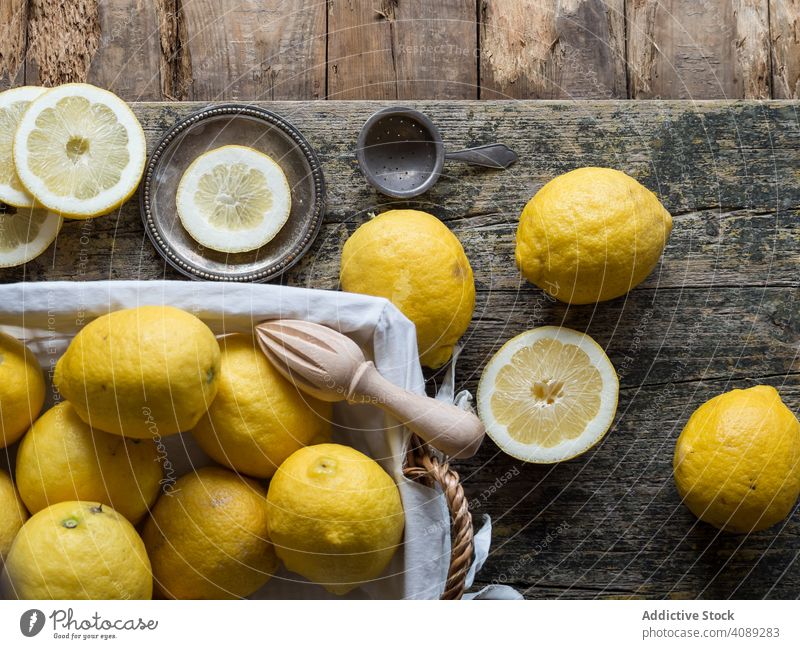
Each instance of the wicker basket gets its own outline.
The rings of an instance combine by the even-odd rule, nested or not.
[[[412,437],[404,468],[404,474],[410,479],[432,488],[437,485],[441,488],[446,500],[451,520],[451,550],[450,563],[445,588],[440,599],[447,600],[460,599],[464,594],[467,575],[473,559],[473,537],[474,533],[472,518],[459,475],[446,461],[439,459],[438,454],[416,437]]]

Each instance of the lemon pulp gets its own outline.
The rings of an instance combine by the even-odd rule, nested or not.
[[[619,386],[616,372],[602,348],[588,335],[562,327],[542,327],[523,333],[507,342],[488,363],[480,380],[477,397],[478,411],[490,438],[505,452],[524,461],[543,463],[559,462],[580,455],[601,440],[610,427],[616,410]]]
[[[506,425],[510,436],[523,444],[536,444],[549,448],[554,447],[564,439],[575,439],[585,430],[587,423],[594,419],[599,411],[602,380],[598,371],[591,363],[587,354],[574,345],[543,339],[516,352],[510,363],[501,369],[495,384],[496,390],[491,400],[492,408],[498,421]]]

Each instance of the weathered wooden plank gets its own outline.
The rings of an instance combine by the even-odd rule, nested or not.
[[[317,99],[325,96],[325,3],[318,0],[303,0],[299,2],[286,2],[282,0],[232,0],[223,4],[212,0],[193,0],[182,4],[182,19],[185,25],[185,40],[181,45],[191,61],[191,81],[188,98],[201,100],[214,99],[272,100],[279,99]]]
[[[496,582],[516,585],[529,597],[603,598],[634,597],[661,598],[797,598],[800,588],[795,569],[800,527],[796,516],[772,529],[747,536],[722,534],[713,528],[697,521],[681,503],[673,484],[671,466],[674,443],[692,410],[701,402],[733,387],[751,387],[753,380],[723,381],[666,384],[644,389],[633,395],[623,390],[616,423],[600,446],[582,458],[555,466],[528,466],[502,454],[489,442],[478,457],[461,467],[474,514],[490,513],[495,521],[493,551],[479,578],[480,584]],[[800,380],[795,376],[759,381],[774,385],[791,405],[800,402]],[[692,354],[688,346],[679,358]]]
[[[64,3],[57,0],[29,0],[30,8],[26,77],[27,84],[51,86],[67,82],[88,82],[110,90],[129,101],[162,99],[161,86],[161,52],[158,15],[155,4],[148,0],[82,0],[78,2]]]
[[[329,0],[328,45],[328,97],[332,99],[468,99],[477,97],[477,41],[475,0],[443,0],[433,3],[422,0],[377,0]]]
[[[682,99],[733,98],[768,98],[770,94],[768,0],[716,0],[700,3],[690,0],[627,0],[627,31],[630,98],[639,99],[656,97]]]
[[[788,99],[800,97],[800,0],[770,0],[769,4],[770,16],[770,31],[772,62],[772,75],[773,97],[777,98]]]
[[[52,86],[67,82],[85,81],[93,59],[99,47],[101,27],[97,2],[93,0],[79,0],[75,2],[64,3],[59,0],[28,0],[29,7],[28,40],[26,70],[26,84]]]
[[[158,14],[153,0],[101,0],[98,4],[98,18],[100,29],[100,38],[97,51],[92,59],[87,75],[89,82],[112,91],[127,101],[142,101],[161,100],[161,51]]]
[[[624,0],[482,0],[480,17],[481,49],[481,97],[489,99],[508,98],[626,98]]]
[[[723,535],[696,521],[680,503],[670,475],[674,441],[694,407],[724,390],[766,382],[777,387],[795,413],[800,409],[800,285],[800,186],[795,182],[800,135],[794,104],[779,102],[610,102],[467,102],[461,103],[411,102],[439,123],[454,147],[498,139],[513,145],[521,161],[506,172],[487,172],[452,166],[432,192],[412,204],[441,216],[461,239],[474,269],[478,291],[476,310],[458,366],[458,385],[474,391],[486,361],[507,338],[541,324],[560,324],[590,333],[603,346],[620,374],[621,392],[616,424],[603,443],[584,457],[554,467],[526,466],[504,455],[488,440],[476,458],[458,465],[476,516],[491,513],[495,523],[493,552],[477,584],[496,581],[519,586],[529,597],[798,597],[800,577],[791,567],[800,549],[800,518],[746,538]],[[546,180],[572,167],[591,164],[623,168],[656,191],[675,217],[673,234],[657,271],[627,297],[601,304],[571,307],[555,302],[521,279],[512,259],[518,210]],[[380,197],[363,181],[355,161],[352,145],[362,120],[383,104],[371,102],[275,103],[268,107],[292,120],[320,153],[329,189],[329,213],[312,251],[282,280],[292,285],[336,289],[340,251],[347,237],[371,212],[402,204]],[[0,271],[0,281],[180,278],[158,256],[143,232],[136,202],[131,200],[118,214],[90,221],[67,222],[55,248],[25,268]],[[151,148],[168,127],[202,104],[135,104]]]
[[[0,90],[16,85],[24,80],[24,55],[26,39],[27,19],[27,0],[4,0],[0,7]]]

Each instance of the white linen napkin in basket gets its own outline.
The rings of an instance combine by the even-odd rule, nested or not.
[[[88,321],[109,311],[143,305],[171,305],[192,312],[208,324],[216,334],[252,331],[254,326],[265,319],[286,318],[305,319],[330,326],[355,339],[386,379],[413,392],[424,393],[424,381],[418,358],[414,325],[385,299],[338,292],[269,285],[167,281],[104,281],[100,282],[32,282],[0,286],[0,329],[25,340],[49,372],[72,338]],[[393,425],[373,406],[351,406],[340,402],[334,406],[335,440],[355,447],[379,461],[399,485],[406,514],[405,541],[383,578],[350,592],[351,598],[437,598],[443,590],[450,558],[450,519],[442,493],[409,481],[402,474],[402,463],[409,435],[405,429]],[[282,570],[255,596],[261,598],[332,598],[324,589]],[[180,475],[209,462],[188,433],[163,439],[173,473]],[[475,568],[480,568],[489,553],[490,525],[487,518],[482,531],[477,535]],[[446,382],[442,397],[453,400],[452,378]]]

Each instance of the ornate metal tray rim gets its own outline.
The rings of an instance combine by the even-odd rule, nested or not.
[[[287,120],[268,110],[255,105],[226,103],[218,105],[212,105],[180,120],[163,136],[148,160],[139,193],[140,210],[145,232],[156,249],[171,267],[190,279],[212,281],[255,282],[265,282],[280,276],[299,261],[308,251],[319,233],[324,216],[326,201],[326,190],[322,166],[314,150],[299,130]],[[311,217],[311,226],[302,240],[284,255],[281,260],[267,268],[254,273],[212,273],[187,262],[178,256],[158,232],[152,210],[153,175],[164,153],[175,139],[202,120],[223,115],[247,116],[263,121],[278,128],[290,137],[302,151],[310,166],[315,189],[315,201]]]

